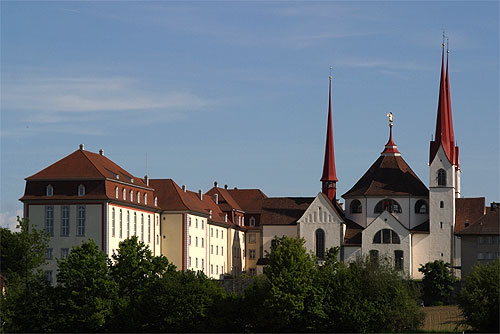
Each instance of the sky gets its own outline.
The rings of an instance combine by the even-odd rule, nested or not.
[[[21,2],[1,1],[1,104],[0,225],[14,227],[16,215],[22,215],[22,204],[18,199],[23,196],[26,178],[75,151],[81,143],[93,153],[103,149],[106,156],[137,177],[170,178],[192,190],[209,190],[214,182],[240,188],[259,188],[269,196],[315,196],[321,189],[328,102],[328,77],[332,66],[332,97],[338,195],[348,191],[378,157],[388,139],[387,112],[394,113],[394,139],[402,156],[425,184],[429,185],[428,164],[430,139],[435,132],[443,30],[450,41],[450,85],[455,136],[460,148],[462,195],[466,197],[486,196],[486,203],[499,200],[499,2],[437,1],[346,2],[340,1],[267,1],[247,2],[235,1],[157,2],[81,1]]]

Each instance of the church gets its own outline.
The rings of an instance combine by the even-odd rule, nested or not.
[[[108,257],[116,251],[121,241],[134,235],[151,249],[154,255],[164,255],[181,270],[198,270],[215,279],[244,274],[253,275],[261,273],[266,264],[266,256],[277,236],[303,237],[307,249],[322,262],[329,247],[340,247],[339,260],[347,262],[366,257],[374,261],[386,261],[411,277],[420,278],[419,267],[429,261],[440,260],[451,263],[456,276],[460,276],[461,256],[460,231],[485,214],[484,198],[461,198],[459,150],[455,143],[452,115],[448,62],[443,44],[435,136],[429,146],[429,189],[404,160],[393,136],[393,115],[389,114],[388,140],[378,158],[349,190],[342,195],[345,205],[340,202],[336,189],[337,178],[335,162],[330,78],[326,144],[320,192],[314,197],[269,197],[259,189],[243,189],[215,186],[207,191],[190,191],[173,180],[134,176],[105,156],[103,149],[96,153],[86,151],[83,145],[76,151],[27,178],[24,196],[20,199],[24,206],[24,215],[33,225],[46,230],[51,237],[46,256],[45,272],[48,280],[54,283],[57,269],[56,258],[67,257],[72,247],[92,238]]]

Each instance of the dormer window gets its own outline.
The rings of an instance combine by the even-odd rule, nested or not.
[[[129,197],[131,202],[133,202],[133,190],[130,190],[130,194],[129,192],[130,196]]]
[[[115,198],[119,199],[117,198],[119,198],[119,188],[117,187],[115,187]]]
[[[78,187],[78,196],[84,196],[85,194],[85,186],[81,184]]]
[[[443,169],[439,169],[438,171],[437,178],[438,182],[438,186],[446,186],[447,180],[446,171]]]
[[[144,194],[144,204],[147,205],[147,194]]]
[[[374,212],[375,213],[382,213],[383,211],[387,211],[391,213],[402,213],[402,209],[399,203],[392,199],[385,199],[380,201],[379,201],[375,207]]]
[[[122,191],[122,196],[123,200],[126,200],[126,190],[124,187]]]
[[[422,200],[418,200],[415,205],[415,213],[420,214],[427,214],[428,212],[428,207],[426,201]]]
[[[50,184],[46,186],[46,196],[53,196],[53,186]]]
[[[137,197],[136,195],[137,199],[137,203],[140,203],[141,196],[140,192],[137,192]]]
[[[250,217],[249,222],[250,226],[255,226],[255,217],[251,216],[253,217]]]
[[[353,214],[362,213],[362,205],[360,201],[358,200],[354,200],[351,202],[350,209],[350,213]]]
[[[154,205],[157,206],[158,204],[158,199],[156,196],[154,199]]]

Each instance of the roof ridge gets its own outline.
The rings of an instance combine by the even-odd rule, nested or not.
[[[105,178],[106,178],[106,176],[102,174],[98,167],[97,167],[87,155],[86,153],[91,153],[95,154],[95,153],[88,151],[86,151],[81,149],[76,151],[81,151],[81,152],[90,163],[95,169],[99,174]]]
[[[177,184],[173,179],[170,178],[166,180],[172,181],[171,182],[173,187],[185,208],[189,210],[189,208],[187,204],[185,202],[182,195],[181,196],[181,192],[184,192]]]

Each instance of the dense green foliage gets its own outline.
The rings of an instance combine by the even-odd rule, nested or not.
[[[451,274],[450,269],[451,265],[440,260],[435,260],[437,261],[427,263],[421,266],[418,270],[423,273],[424,276],[422,280],[423,288],[423,299],[426,306],[435,305],[440,305],[448,303],[453,289],[453,284],[455,280],[454,276]]]
[[[472,327],[476,331],[486,333],[491,333],[498,332],[500,328],[499,318],[500,310],[499,311],[500,299],[500,259],[497,259],[495,262],[488,265],[483,265],[479,264],[475,266],[472,272],[467,276],[458,299],[459,306],[461,309],[465,319],[465,323]]]
[[[201,272],[179,271],[163,257],[154,257],[147,246],[133,237],[120,243],[117,253],[108,260],[92,240],[72,249],[68,258],[58,261],[57,286],[52,287],[46,284],[40,276],[33,275],[28,285],[34,289],[27,300],[25,285],[11,281],[2,300],[3,331],[12,332],[264,332],[400,332],[417,330],[422,320],[422,313],[416,303],[418,292],[400,272],[383,265],[376,265],[366,261],[345,265],[338,261],[338,248],[327,250],[325,261],[320,264],[304,247],[304,239],[280,237],[267,255],[268,263],[264,275],[258,276],[244,293],[239,295],[226,293],[219,282],[208,278]]]

